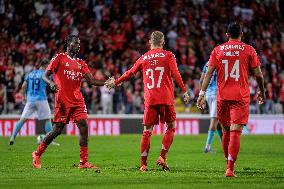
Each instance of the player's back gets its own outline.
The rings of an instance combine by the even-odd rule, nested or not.
[[[248,102],[250,98],[248,79],[249,70],[256,67],[260,65],[257,55],[253,47],[242,42],[237,40],[231,40],[227,42],[216,47],[213,51],[211,55],[209,65],[215,64],[217,70],[218,92],[218,100],[231,100],[244,101]]]
[[[46,92],[46,84],[42,77],[44,73],[44,70],[34,70],[28,74],[25,80],[26,80],[27,84],[27,101],[29,102],[33,102],[37,101],[46,100],[47,99]]]
[[[161,104],[174,105],[174,93],[172,80],[171,75],[171,71],[170,64],[176,64],[175,57],[171,52],[158,48],[157,49],[153,49],[144,54],[141,58],[142,64],[141,62],[142,68],[144,88],[144,97],[146,105],[152,105]]]

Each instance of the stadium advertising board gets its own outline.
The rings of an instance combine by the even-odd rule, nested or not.
[[[17,122],[17,120],[15,119],[1,119],[0,117],[0,136],[11,136],[12,133],[15,126]],[[36,135],[36,125],[35,120],[28,120],[23,126],[21,130],[19,132],[19,136],[32,136]]]
[[[90,115],[88,119],[89,131],[89,136],[97,136],[104,135],[108,136],[124,134],[129,134],[142,133],[143,129],[142,122],[142,115],[123,115],[125,116],[111,115],[106,116],[100,115]],[[253,116],[249,119],[249,123],[247,124],[248,132],[244,130],[244,134],[284,134],[284,116]],[[175,135],[195,135],[201,133],[207,133],[209,124],[209,117],[202,115],[203,116],[193,115],[187,116],[182,115],[177,117],[176,128]],[[0,136],[10,136],[16,124],[19,117],[18,115],[13,115],[9,116],[0,116]],[[33,136],[37,134],[44,134],[44,126],[36,120],[28,120],[20,131],[18,136]],[[79,133],[78,129],[74,123],[70,122],[65,128],[62,133],[69,135],[78,135]],[[158,135],[162,134],[166,131],[166,127],[163,123],[155,126],[153,132],[154,135]]]

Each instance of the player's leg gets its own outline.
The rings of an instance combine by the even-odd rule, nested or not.
[[[17,123],[12,133],[10,140],[10,145],[13,145],[16,137],[19,132],[23,126],[26,120],[31,117],[33,113],[34,113],[36,109],[34,105],[34,103],[32,103],[28,102],[25,106],[20,119]]]
[[[87,120],[85,119],[81,119],[78,121],[76,121],[76,124],[79,130],[79,136],[80,154],[80,161],[79,168],[89,168],[94,169],[97,171],[95,172],[100,172],[100,168],[95,166],[90,163],[89,164],[88,157],[88,129]]]
[[[243,125],[247,124],[248,120],[249,110],[249,103],[235,101],[231,106],[230,111],[231,117],[230,138],[229,146],[228,151],[228,160],[226,174],[227,177],[234,177],[235,163],[237,159],[240,147],[240,137],[243,129]]]
[[[141,154],[140,163],[140,170],[143,172],[147,171],[147,160],[150,148],[150,142],[153,129],[153,126],[151,125],[144,125],[144,128],[140,143],[140,150]]]
[[[218,122],[217,118],[215,117],[211,117],[210,122],[208,133],[208,134],[205,147],[204,150],[205,153],[207,153],[211,151],[212,149],[211,145],[213,141],[214,137],[214,136]]]
[[[48,146],[56,137],[60,135],[65,125],[69,122],[70,116],[70,108],[65,109],[62,107],[56,107],[54,113],[54,125],[51,132],[48,133],[40,144],[37,148],[32,154],[33,160],[33,167],[36,168],[41,168],[40,158],[45,151]]]
[[[153,125],[158,124],[159,120],[158,115],[158,110],[156,106],[145,106],[143,122],[144,128],[140,143],[140,169],[143,173],[144,172],[147,170],[147,158],[149,153],[150,147],[150,142],[153,129]]]
[[[219,122],[221,126],[223,131],[222,142],[222,147],[225,159],[227,163],[228,153],[228,149],[230,138],[230,106],[229,102],[225,101],[218,101],[217,106],[217,117]]]
[[[218,123],[217,116],[217,104],[216,97],[214,96],[206,96],[206,100],[209,108],[210,118],[210,123],[208,131],[208,134],[204,151],[206,153],[210,152],[212,149],[211,150],[211,145],[213,141],[216,128]]]
[[[217,134],[218,134],[220,141],[222,143],[223,132],[222,132],[222,128],[219,122],[217,123],[217,128],[216,128]],[[218,120],[217,120],[218,121]]]
[[[33,159],[33,167],[36,168],[41,168],[40,158],[47,148],[50,143],[58,136],[60,135],[65,125],[65,123],[61,122],[55,122],[54,125],[53,130],[47,134],[43,140],[37,148],[36,151],[34,151],[32,155]]]
[[[174,106],[165,106],[164,112],[165,111],[164,116],[165,114],[165,120],[167,124],[167,129],[164,135],[162,142],[162,147],[159,158],[158,157],[157,164],[164,170],[169,170],[169,168],[166,162],[166,156],[172,144],[174,137],[176,124],[175,126],[176,116]]]
[[[37,112],[38,116],[38,120],[42,120],[43,123],[45,128],[45,132],[46,134],[50,132],[52,130],[51,115],[51,111],[47,100],[42,100],[44,101],[40,101],[36,102]]]

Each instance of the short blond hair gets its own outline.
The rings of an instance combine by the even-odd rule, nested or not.
[[[150,40],[152,44],[152,45],[156,46],[160,46],[164,44],[164,34],[162,32],[158,31],[155,31],[151,33]]]

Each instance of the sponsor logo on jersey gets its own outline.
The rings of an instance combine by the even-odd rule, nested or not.
[[[76,81],[80,81],[83,75],[81,72],[74,71],[72,70],[73,71],[68,70],[64,70],[64,75],[68,78],[66,79],[70,79]]]
[[[155,53],[151,54],[145,55],[143,57],[143,60],[151,59],[161,57],[159,58],[165,57],[165,54],[163,53]]]

